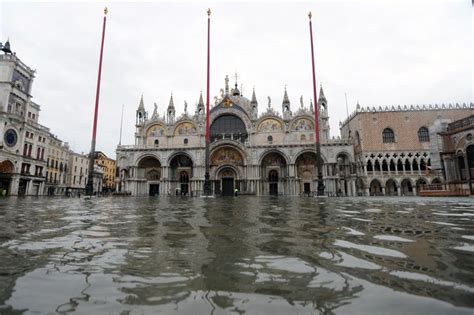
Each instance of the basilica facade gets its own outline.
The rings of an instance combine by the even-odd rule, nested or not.
[[[292,112],[286,88],[281,106],[281,114],[275,111],[269,98],[264,110],[260,111],[254,89],[250,100],[241,94],[236,84],[231,90],[227,77],[220,97],[216,97],[210,111],[210,136],[209,159],[213,194],[218,195],[232,195],[236,190],[241,194],[266,195],[314,195],[317,185],[317,167],[315,149],[314,109],[311,103],[305,107],[301,96],[298,110]],[[165,116],[158,115],[156,103],[152,116],[147,113],[142,96],[136,114],[135,145],[118,145],[117,150],[117,171],[116,190],[138,196],[155,195],[187,195],[198,196],[202,194],[205,175],[205,106],[201,95],[193,113],[188,112],[187,103],[183,115],[177,116],[172,95]],[[322,168],[326,195],[356,195],[353,149],[349,139],[330,139],[329,130],[328,102],[321,87],[318,101]]]

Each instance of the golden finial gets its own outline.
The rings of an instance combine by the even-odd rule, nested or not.
[[[211,11],[209,7],[207,12],[208,16],[212,15],[211,14]]]
[[[104,10],[104,15],[107,15],[108,11],[107,7],[105,7]]]
[[[311,10],[308,15],[309,17],[310,20],[312,17],[312,15]]]

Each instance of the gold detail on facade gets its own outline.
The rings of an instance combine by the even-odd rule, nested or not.
[[[211,165],[221,165],[226,164],[239,165],[243,165],[243,158],[240,152],[233,148],[225,147],[224,148],[220,148],[212,154],[211,159]]]
[[[283,130],[283,126],[281,122],[275,119],[266,119],[260,123],[257,129],[259,133],[260,132],[264,132],[279,131]]]

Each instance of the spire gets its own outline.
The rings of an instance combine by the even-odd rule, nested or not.
[[[142,93],[140,102],[139,104],[138,111],[145,111],[143,98],[143,94]]]
[[[255,89],[254,87],[253,89],[252,97],[251,102],[251,104],[253,104],[257,105],[258,103],[256,98]]]
[[[172,108],[174,109],[174,107],[173,94],[171,94],[171,95],[168,107],[169,109]]]
[[[323,91],[322,84],[320,86],[319,98],[318,101],[327,101]]]
[[[285,88],[283,101],[283,105],[288,105],[289,107],[290,103],[287,92],[286,86],[285,84]]]
[[[198,104],[200,106],[204,106],[203,98],[202,93],[202,89],[201,91]]]

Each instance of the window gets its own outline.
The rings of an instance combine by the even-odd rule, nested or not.
[[[394,143],[395,141],[395,136],[393,130],[389,128],[385,128],[383,131],[382,135],[383,139],[383,143]]]
[[[185,138],[184,140],[184,144],[187,145],[189,141],[188,142],[188,138]]]
[[[421,127],[418,131],[418,137],[420,142],[428,142],[430,141],[429,137],[429,133],[428,128],[424,127]]]
[[[355,143],[356,145],[360,145],[360,136],[358,132],[359,131],[356,131],[355,136]]]
[[[273,138],[270,134],[267,138],[268,142],[271,144],[273,140]]]

